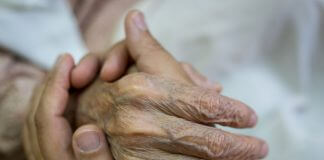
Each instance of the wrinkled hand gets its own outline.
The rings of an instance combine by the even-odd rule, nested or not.
[[[214,159],[220,160],[235,159],[259,159],[264,157],[267,153],[268,148],[265,142],[256,138],[229,133],[210,126],[214,123],[227,126],[239,128],[253,127],[256,123],[256,115],[251,109],[241,102],[222,96],[215,90],[197,85],[179,63],[158,44],[151,36],[143,20],[143,14],[133,10],[126,18],[126,41],[120,43],[110,51],[116,52],[115,57],[125,57],[119,59],[133,59],[138,72],[127,75],[117,81],[110,83],[99,79],[85,90],[79,97],[76,118],[79,125],[87,123],[94,123],[104,130],[110,143],[115,160],[126,159]],[[109,67],[104,66],[101,73],[101,77],[108,76],[115,77],[127,70],[128,62],[122,61],[111,61],[111,63],[104,63],[110,66],[122,66],[119,72],[107,72]]]
[[[49,75],[46,81],[42,85],[37,88],[30,104],[30,111],[27,116],[27,120],[25,124],[23,133],[24,147],[26,155],[29,160],[92,160],[111,160],[112,158],[104,133],[97,126],[89,124],[79,128],[73,133],[71,125],[64,116],[64,112],[68,109],[68,101],[70,96],[69,89],[72,87],[70,83],[70,75],[73,70],[74,64],[72,57],[68,55],[64,55],[57,62],[54,69]],[[94,78],[94,74],[85,74],[81,75],[75,74],[78,76],[83,76],[85,82],[89,82]],[[97,66],[95,65],[89,65],[89,70],[96,72]],[[90,62],[93,61],[90,55],[83,60]],[[82,66],[76,66],[76,69],[80,67]]]

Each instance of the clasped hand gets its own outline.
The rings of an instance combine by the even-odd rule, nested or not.
[[[99,57],[91,53],[80,61],[75,67],[72,57],[68,55],[61,56],[46,80],[36,90],[30,105],[30,109],[24,130],[24,146],[29,160],[74,160],[78,159],[105,160],[113,159],[120,160],[147,159],[208,159],[212,160],[245,159],[260,159],[267,155],[268,149],[265,142],[254,137],[233,134],[216,128],[211,125],[216,124],[238,128],[254,127],[257,120],[255,112],[243,103],[221,95],[219,86],[208,82],[206,78],[201,75],[188,65],[178,62],[166,51],[160,45],[150,34],[144,21],[143,15],[137,11],[131,11],[125,20],[126,39],[117,44],[108,52]],[[78,128],[74,131],[74,125],[66,118],[65,114],[68,107],[75,108],[75,124]],[[76,88],[80,92],[73,99],[70,93],[71,88]],[[98,70],[101,70],[98,78],[96,79]]]

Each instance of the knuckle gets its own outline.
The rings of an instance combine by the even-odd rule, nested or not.
[[[228,135],[224,135],[224,139],[221,143],[222,146],[221,147],[220,153],[223,153],[218,155],[217,154],[218,158],[231,158],[250,159],[255,159],[259,158],[258,151],[260,150],[258,146],[257,144],[256,146],[255,140],[252,139],[248,137],[236,137]]]
[[[152,89],[151,85],[152,87],[151,79],[148,74],[142,73],[137,73],[135,74],[131,74],[126,76],[119,81],[117,85],[118,91],[121,95],[129,95],[132,97],[141,97],[150,95]]]
[[[202,92],[202,93],[198,98],[198,104],[200,116],[203,120],[209,122],[209,121],[213,121],[217,118],[218,118],[226,112],[219,107],[218,107],[221,102],[219,97],[214,95],[208,91],[206,90]]]
[[[207,122],[214,123],[218,123],[224,125],[237,126],[237,127],[241,125],[242,123],[247,121],[246,118],[247,112],[244,111],[246,110],[242,110],[242,106],[237,104],[237,102],[226,97],[214,94],[213,92],[207,91],[206,91],[199,97],[198,102],[200,117],[203,120]]]
[[[132,131],[131,127],[135,125],[136,125],[135,119],[133,115],[128,112],[124,110],[118,109],[117,113],[116,111],[114,117],[109,120],[106,125],[106,129],[109,134],[115,136],[127,136],[131,135],[131,131]]]
[[[121,85],[128,84],[126,85],[125,86],[125,87],[134,86],[141,86],[143,82],[144,81],[146,80],[146,76],[142,73],[135,73],[137,74],[133,74],[127,75],[120,80],[119,83]]]
[[[215,159],[222,158],[227,152],[230,147],[227,142],[232,141],[226,135],[222,134],[217,134],[210,132],[208,132],[206,136],[207,146],[209,150],[208,154],[207,156],[213,159]]]
[[[106,129],[108,133],[112,136],[123,137],[126,141],[131,139],[129,138],[140,137],[150,137],[158,135],[162,134],[161,133],[161,129],[158,127],[152,124],[153,122],[154,124],[154,119],[150,116],[144,112],[132,109],[134,110],[130,111],[120,111],[115,114],[114,118],[111,119],[106,125]]]
[[[254,149],[254,146],[248,143],[247,144],[245,140],[239,139],[238,138],[232,135],[224,133],[219,133],[217,134],[213,133],[209,133],[204,137],[206,137],[206,141],[209,142],[208,147],[210,152],[207,152],[207,157],[211,158],[212,159],[237,159],[235,158],[245,159],[250,156]]]
[[[256,148],[253,144],[244,142],[237,142],[234,147],[234,148],[229,149],[230,153],[233,153],[233,156],[236,157],[243,157],[248,158],[248,157],[252,158],[256,158],[254,154],[255,152],[256,154]]]

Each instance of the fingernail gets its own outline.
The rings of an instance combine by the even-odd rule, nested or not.
[[[269,151],[269,148],[267,144],[265,142],[262,147],[260,152],[261,158],[262,158],[266,157]]]
[[[96,150],[100,145],[100,137],[98,133],[94,131],[89,131],[82,133],[78,135],[77,140],[77,144],[81,151],[82,150],[84,152],[90,152]]]
[[[133,22],[137,28],[141,30],[142,31],[146,31],[147,29],[147,25],[146,25],[144,16],[142,12],[138,11],[136,11],[136,14],[135,12],[132,18]]]
[[[257,122],[257,116],[254,114],[252,114],[249,120],[249,124],[247,125],[251,126],[255,126]]]

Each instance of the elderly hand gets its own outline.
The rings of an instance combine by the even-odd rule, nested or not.
[[[70,77],[73,70],[74,62],[70,55],[64,55],[58,61],[53,70],[49,75],[47,79],[41,86],[37,88],[31,102],[28,117],[24,127],[23,136],[26,155],[29,160],[104,160],[110,160],[112,159],[108,145],[102,130],[95,126],[90,124],[80,127],[73,133],[69,121],[64,117],[64,113],[68,108],[68,100],[70,96],[69,89],[72,87],[70,83],[71,79]],[[84,80],[89,82],[94,78],[94,74],[83,74]],[[84,61],[89,62],[93,62],[93,58],[91,56],[87,56]],[[97,66],[95,65],[89,65],[89,70],[95,71]]]
[[[113,56],[107,59],[112,63],[105,63],[101,73],[101,77],[109,76],[114,77],[120,76],[127,68],[128,62],[112,60],[117,59],[133,59],[138,72],[127,75],[116,81],[111,83],[98,79],[79,96],[76,121],[79,125],[87,123],[94,123],[104,130],[110,143],[112,152],[115,159],[213,159],[221,160],[234,159],[259,159],[266,156],[268,148],[265,142],[256,138],[233,134],[210,126],[214,123],[227,126],[239,128],[253,127],[256,123],[256,115],[251,109],[241,102],[222,96],[215,90],[197,85],[179,63],[154,40],[148,31],[141,13],[134,11],[128,14],[126,21],[126,41],[120,43],[111,50]],[[115,66],[122,66],[119,72],[107,72]]]

